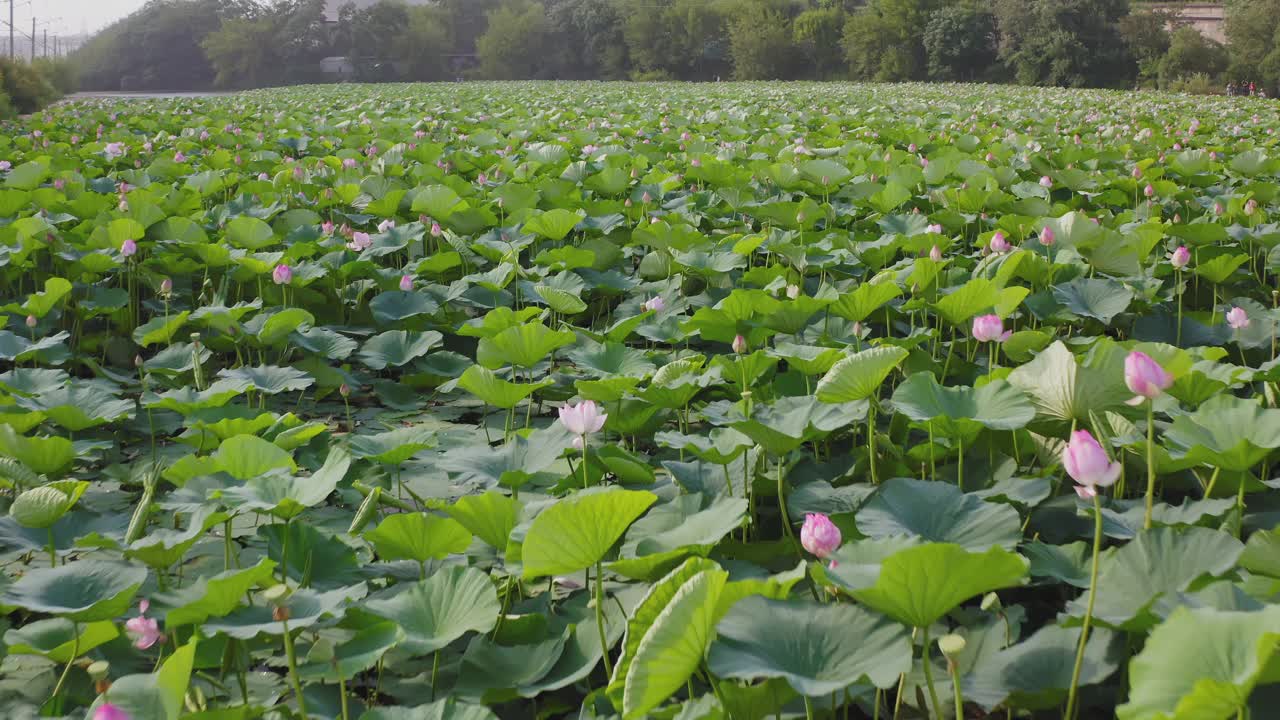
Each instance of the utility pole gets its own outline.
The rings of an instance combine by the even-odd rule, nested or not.
[[[48,32],[47,27],[43,31],[43,36],[42,57],[48,57]]]
[[[31,39],[30,58],[31,62],[34,62],[36,46],[36,18],[33,14],[32,21]]]
[[[12,61],[15,55],[15,35],[14,14],[15,0],[9,0],[10,9],[9,10],[9,56]]]

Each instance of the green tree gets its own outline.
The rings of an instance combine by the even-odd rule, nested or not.
[[[1274,87],[1280,82],[1280,55],[1277,51],[1280,41],[1280,0],[1230,0],[1225,7],[1225,31],[1230,61],[1228,73],[1234,79],[1247,82],[1261,80],[1264,84]]]
[[[1128,0],[995,0],[994,7],[1000,39],[999,57],[1019,83],[1039,85],[1114,87],[1128,85],[1137,70],[1119,32],[1118,21],[1128,13]]]
[[[1229,63],[1229,58],[1225,47],[1203,35],[1193,27],[1181,27],[1173,34],[1170,46],[1160,65],[1160,78],[1162,87],[1172,82],[1200,72],[1212,78],[1225,71]]]
[[[656,0],[644,4],[624,3],[627,12],[623,27],[623,34],[632,63],[632,74],[643,78],[708,79],[728,75],[732,69],[727,32],[728,18],[737,7],[724,5],[724,0]]]
[[[884,81],[922,79],[926,75],[927,60],[923,42],[924,27],[927,19],[941,4],[941,0],[871,0],[867,7],[850,15],[845,25],[843,43],[851,72],[855,78]]]
[[[448,34],[447,18],[438,6],[411,6],[407,11],[408,22],[403,31],[396,36],[393,44],[395,56],[402,67],[401,74],[405,79],[420,81],[436,81],[448,79],[449,75],[448,57],[453,49],[453,41]]]
[[[1144,10],[1129,14],[1118,21],[1118,29],[1138,65],[1138,75],[1140,79],[1147,80],[1155,79],[1160,73],[1160,66],[1170,46],[1170,35],[1167,28],[1177,18],[1172,13],[1162,10]]]
[[[995,17],[988,9],[976,6],[973,2],[946,7],[932,14],[925,27],[923,43],[926,52],[929,78],[937,80],[974,80],[986,76],[997,61]]]
[[[543,72],[547,67],[547,58],[549,27],[544,6],[528,0],[509,0],[488,14],[486,31],[477,39],[477,52],[480,63],[477,74],[485,79],[512,80],[544,77]]]
[[[782,11],[771,7],[761,0],[752,0],[741,5],[729,24],[729,37],[735,80],[763,80],[788,78],[793,71],[795,52],[790,21]]]
[[[793,22],[793,39],[809,70],[806,74],[821,79],[831,79],[841,71],[843,63],[841,40],[846,15],[839,5],[830,5],[806,10],[798,15]]]
[[[260,9],[249,17],[227,19],[201,42],[204,52],[215,73],[215,83],[222,87],[258,87],[300,82],[314,81],[319,73],[318,62],[326,50],[322,15],[323,5],[321,0],[283,1],[269,8]]]

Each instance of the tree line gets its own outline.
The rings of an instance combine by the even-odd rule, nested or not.
[[[326,81],[322,58],[348,58],[343,70],[362,81],[432,81],[456,79],[758,80],[783,79],[906,81],[911,80],[1011,82],[1040,85],[1112,87],[1150,86],[1206,91],[1232,79],[1276,87],[1280,82],[1280,0],[1227,0],[1226,47],[1177,22],[1172,14],[1126,0],[431,0],[420,2],[382,0],[368,7],[344,6],[334,21],[325,18],[324,0],[151,0],[144,8],[97,34],[76,55],[84,87],[95,89],[174,90],[215,87],[242,88]]]

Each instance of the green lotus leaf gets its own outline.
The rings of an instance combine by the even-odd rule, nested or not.
[[[277,469],[294,470],[296,466],[290,454],[272,443],[252,435],[238,435],[222,442],[214,455],[223,471],[240,480],[248,480]]]
[[[979,703],[989,711],[1004,703],[1021,709],[1046,710],[1058,707],[1066,698],[1071,682],[1081,629],[1047,625],[1026,640],[981,657],[963,680],[962,692],[965,700]],[[1120,665],[1121,655],[1120,636],[1103,628],[1096,628],[1091,633],[1086,645],[1079,681],[1081,687],[1099,684],[1112,675]]]
[[[287,624],[290,632],[311,627],[326,617],[341,618],[350,604],[363,598],[366,590],[363,584],[319,593],[311,588],[300,588],[293,591],[284,602],[289,611]],[[249,641],[260,634],[279,636],[285,634],[285,623],[274,618],[272,605],[259,601],[251,606],[241,607],[223,616],[205,620],[201,626],[206,633],[223,633],[232,638]]]
[[[916,421],[934,423],[934,429],[944,435],[961,432],[967,424],[975,424],[995,430],[1013,430],[1023,427],[1035,418],[1035,409],[1022,392],[1004,381],[996,380],[976,388],[941,386],[931,373],[917,373],[910,376],[896,388],[891,401],[897,411]]]
[[[154,674],[133,674],[114,679],[108,691],[99,696],[90,710],[89,717],[93,715],[93,709],[108,701],[129,718],[140,720],[176,720],[183,715],[184,703],[196,655],[197,641],[193,639],[165,659],[158,672]]]
[[[330,654],[319,658],[315,652],[308,657],[308,661],[298,667],[299,676],[306,680],[334,683],[343,680],[348,680],[377,664],[384,654],[399,643],[401,632],[394,622],[382,622],[360,629],[349,639],[333,647]]]
[[[1133,300],[1133,294],[1131,290],[1115,280],[1096,278],[1078,278],[1070,282],[1053,286],[1053,294],[1056,300],[1072,313],[1078,316],[1096,319],[1105,325],[1109,325],[1115,316],[1125,311]]]
[[[446,513],[473,534],[495,549],[500,550],[505,549],[512,530],[517,524],[522,506],[520,502],[496,490],[490,490],[482,494],[464,496],[445,509]]]
[[[866,399],[876,394],[884,380],[908,356],[908,351],[900,347],[884,346],[867,349],[848,356],[836,363],[816,385],[816,398],[827,403],[847,403]]]
[[[513,383],[498,377],[493,371],[479,365],[469,365],[456,384],[475,395],[487,404],[504,409],[512,408],[538,390],[553,384],[553,380],[545,379],[536,383]]]
[[[8,630],[3,637],[9,655],[31,654],[39,655],[57,663],[68,663],[80,654],[90,653],[93,649],[117,638],[120,634],[114,623],[106,620],[81,624],[65,618],[50,618],[35,621],[21,627]]]
[[[864,680],[877,687],[888,688],[897,682],[899,675],[910,670],[912,663],[912,646],[908,629],[868,610],[850,604],[825,604],[748,597],[734,605],[717,627],[718,637],[710,651],[708,666],[719,677],[751,681],[770,678],[783,678],[798,693],[812,697],[824,696]],[[847,647],[858,647],[857,653],[847,652]]]
[[[208,618],[225,616],[244,604],[246,595],[257,586],[270,585],[275,563],[264,557],[248,569],[227,571],[203,578],[177,590],[156,594],[153,598],[153,606],[163,614],[165,626],[172,628],[203,623]]]
[[[491,336],[482,338],[477,348],[476,361],[485,368],[496,369],[509,365],[525,368],[530,368],[542,361],[559,348],[573,344],[576,340],[576,335],[570,331],[553,331],[541,323],[527,323],[510,327]]]
[[[50,527],[69,511],[78,501],[91,484],[85,481],[63,480],[44,484],[24,491],[17,495],[9,509],[9,515],[24,527],[40,529]]]
[[[362,606],[372,614],[396,622],[405,633],[399,647],[414,655],[426,655],[446,646],[469,632],[485,633],[491,630],[497,621],[500,610],[496,591],[489,577],[479,570],[457,566],[446,566],[423,581],[407,585],[403,590],[388,597],[373,597]]]
[[[1280,410],[1264,408],[1258,403],[1228,395],[1219,395],[1203,403],[1195,412],[1178,416],[1164,434],[1174,458],[1181,458],[1218,467],[1224,470],[1244,472],[1269,457],[1274,449],[1280,446]]]
[[[471,543],[472,535],[461,523],[450,518],[422,513],[401,513],[388,516],[374,529],[365,533],[365,538],[372,543],[378,556],[386,560],[411,560],[422,563],[432,559],[441,560],[449,555],[464,552]]]
[[[384,332],[367,340],[360,349],[358,356],[367,367],[376,370],[380,370],[390,367],[398,367],[424,355],[442,341],[443,337],[440,332],[432,331],[420,332],[397,330]]]
[[[349,437],[349,447],[354,457],[371,459],[377,462],[393,465],[402,464],[425,449],[433,447],[435,440],[435,433],[426,426],[404,427],[374,435],[357,435]]]
[[[135,595],[147,577],[147,571],[140,566],[97,560],[80,560],[74,563],[53,568],[30,569],[22,577],[0,590],[0,603],[24,608],[30,612],[46,613],[79,622],[92,622],[113,619],[127,611]]]
[[[228,391],[233,387],[243,388],[251,387],[257,391],[271,395],[287,392],[303,391],[315,384],[315,379],[297,368],[266,365],[254,367],[243,366],[219,371],[219,377],[231,382],[227,385]],[[219,383],[215,383],[208,390],[212,390]]]
[[[525,537],[522,551],[523,573],[526,578],[574,573],[588,568],[600,561],[633,522],[643,514],[658,498],[650,492],[602,488],[596,491],[586,490],[560,500],[540,513],[534,520]]]
[[[315,324],[315,317],[309,312],[300,308],[287,308],[270,316],[257,332],[258,339],[264,346],[272,346],[284,340],[301,327]]]
[[[373,315],[375,322],[382,325],[391,324],[395,322],[422,315],[431,315],[439,311],[439,304],[429,296],[418,292],[409,292],[397,290],[380,293],[369,302],[369,308]]]
[[[1121,405],[1133,395],[1124,382],[1124,351],[1114,343],[1105,340],[1098,342],[1082,364],[1061,341],[1055,342],[1029,362],[1017,367],[1007,378],[1010,383],[1027,394],[1041,415],[1060,421],[1080,420],[1088,422],[1090,414]]]
[[[994,547],[1014,550],[1021,538],[1021,521],[1016,510],[1008,505],[986,502],[974,495],[964,493],[951,484],[895,477],[882,483],[873,497],[857,512],[856,520],[859,531],[871,538],[882,538],[902,535],[921,538],[926,541],[959,545],[969,551],[978,552]]]

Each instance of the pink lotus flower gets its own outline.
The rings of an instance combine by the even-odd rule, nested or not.
[[[162,295],[168,295],[172,293],[173,289],[173,282],[171,278],[166,277],[160,282],[159,291]]]
[[[656,313],[665,310],[665,300],[660,296],[656,296],[644,302],[641,306],[641,310],[644,312],[651,311]]]
[[[443,233],[441,227],[438,222],[432,222],[430,232],[431,236],[436,237],[440,237]]]
[[[972,336],[980,342],[1003,342],[1011,336],[1011,331],[1004,331],[1001,318],[994,314],[990,314],[975,317],[972,324]]]
[[[352,158],[344,158],[342,162],[342,167],[345,169],[353,169],[357,167],[358,163],[356,159]]]
[[[104,149],[104,155],[107,160],[113,160],[124,155],[125,153],[125,147],[123,142],[113,142],[106,145]]]
[[[1133,169],[1131,174],[1134,179],[1140,179],[1143,175],[1143,171],[1139,166],[1135,166]]]
[[[1155,196],[1155,189],[1151,184],[1147,184],[1143,191],[1144,197],[1151,198]]]
[[[600,412],[594,401],[588,400],[575,405],[566,404],[559,409],[559,421],[568,431],[576,436],[572,446],[581,451],[584,447],[587,436],[599,432],[603,427],[608,415]]]
[[[1191,257],[1189,250],[1186,246],[1179,246],[1172,254],[1170,258],[1171,265],[1176,269],[1180,270],[1184,268],[1189,264]]]
[[[930,259],[935,262],[940,262],[942,259],[942,253],[940,249],[937,245],[933,245],[931,249],[929,255]]]
[[[1004,234],[1000,231],[996,231],[991,238],[988,246],[991,251],[998,254],[1006,253],[1012,250],[1011,244],[1007,242]]]
[[[1251,198],[1244,204],[1243,210],[1245,215],[1250,216],[1256,212],[1258,208],[1258,204],[1256,200]]]
[[[278,285],[286,285],[290,284],[293,278],[293,272],[289,265],[285,264],[278,264],[273,270],[272,274],[273,282]]]
[[[130,716],[121,708],[108,702],[104,702],[95,709],[92,720],[131,720]]]
[[[1250,325],[1250,319],[1244,309],[1234,305],[1226,314],[1226,322],[1232,329],[1239,330],[1246,328]]]
[[[926,227],[926,232],[932,234],[943,234],[943,229],[940,224],[931,224]]]
[[[25,323],[28,328],[35,328],[38,323],[37,318],[33,315],[28,314],[25,319]]]
[[[328,237],[333,235],[335,228],[335,224],[331,221],[324,221],[321,225],[321,229],[322,235]]]
[[[145,614],[149,608],[149,601],[142,599],[139,604],[139,614],[126,622],[126,630],[134,639],[134,645],[139,649],[146,650],[164,639],[158,628],[158,622],[152,618],[147,618]]]
[[[357,231],[353,233],[351,241],[347,243],[347,247],[353,251],[359,252],[367,249],[372,246],[372,240],[369,234],[361,231]]]
[[[130,257],[137,253],[138,247],[136,241],[129,239],[125,239],[122,243],[120,251],[122,256],[126,257]]]
[[[805,550],[820,559],[825,559],[841,545],[842,535],[838,527],[833,524],[827,515],[820,513],[806,513],[800,535],[801,543]],[[832,567],[836,566],[833,561]]]
[[[0,162],[0,171],[9,171],[12,167],[11,161],[5,160]]]
[[[1039,242],[1045,246],[1052,246],[1056,241],[1054,232],[1051,228],[1046,226],[1041,231],[1039,237]]]
[[[1159,396],[1173,383],[1173,378],[1162,366],[1149,356],[1142,352],[1136,350],[1129,353],[1125,361],[1125,382],[1129,389],[1137,395],[1129,404],[1138,404],[1145,399],[1150,400]]]
[[[385,233],[391,229],[396,227],[395,221],[391,219],[387,219],[378,224],[377,229],[379,233]]]
[[[1076,492],[1082,498],[1091,498],[1097,495],[1097,488],[1110,486],[1115,483],[1121,473],[1121,463],[1111,461],[1102,447],[1087,429],[1073,432],[1062,454],[1063,465],[1070,477],[1077,483]]]
[[[413,290],[414,284],[413,276],[406,274],[401,277],[399,283],[399,287],[401,291],[409,292]]]
[[[734,352],[738,354],[743,354],[747,352],[748,348],[747,342],[744,336],[740,334],[737,334],[732,342],[731,346]]]
[[[1046,175],[1041,177],[1039,181],[1040,186],[1047,188],[1051,188],[1053,184],[1052,179]]]
[[[172,159],[176,163],[184,163],[187,159],[185,155],[181,151],[177,151]]]

